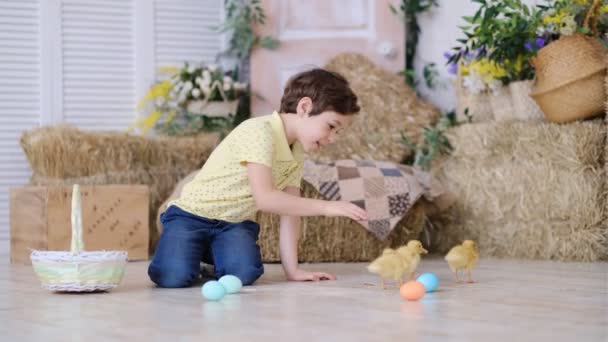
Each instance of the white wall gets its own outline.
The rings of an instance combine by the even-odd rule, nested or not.
[[[438,0],[440,7],[434,8],[420,16],[419,21],[421,28],[415,66],[420,79],[422,80],[422,70],[425,65],[429,63],[434,62],[437,66],[443,86],[439,86],[432,90],[427,88],[423,80],[419,86],[419,90],[422,95],[430,101],[445,111],[453,110],[456,106],[456,99],[450,81],[454,76],[450,75],[447,71],[443,54],[458,44],[455,40],[465,37],[457,26],[462,26],[466,23],[461,19],[464,16],[470,16],[475,13],[477,5],[468,0]],[[535,0],[524,0],[525,3],[532,5],[543,2]]]

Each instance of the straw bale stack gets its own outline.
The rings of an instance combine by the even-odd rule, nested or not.
[[[335,57],[326,65],[327,69],[338,72],[348,80],[353,90],[358,95],[361,111],[355,118],[351,127],[343,133],[335,144],[330,148],[311,155],[312,159],[327,161],[342,159],[368,159],[401,162],[411,153],[401,142],[402,132],[413,141],[418,141],[424,127],[433,123],[439,118],[440,112],[436,107],[418,98],[415,91],[405,84],[402,77],[381,68],[376,65],[365,56],[354,53],[344,53]]]
[[[43,177],[63,179],[88,176],[116,172],[127,172],[133,170],[148,170],[152,169],[167,170],[178,168],[196,169],[200,168],[218,141],[218,134],[204,134],[194,137],[146,137],[117,132],[91,132],[80,130],[74,127],[63,125],[32,129],[23,133],[20,142],[35,175]]]
[[[449,138],[455,150],[435,172],[446,187],[457,195],[458,200],[454,206],[435,219],[435,224],[438,229],[434,242],[436,251],[444,252],[463,238],[478,240],[482,255],[488,256],[577,261],[594,261],[606,257],[608,252],[608,231],[605,224],[606,198],[604,194],[605,176],[603,169],[603,155],[605,147],[606,127],[601,119],[564,125],[526,122],[479,123],[457,127],[448,132]]]
[[[150,251],[153,251],[159,236],[156,227],[157,208],[171,193],[178,182],[191,172],[199,169],[206,160],[218,141],[218,134],[206,134],[195,137],[162,137],[150,138],[115,132],[86,132],[67,126],[57,126],[40,128],[25,132],[21,139],[21,144],[30,163],[33,173],[30,183],[34,185],[74,185],[142,184],[150,186]]]

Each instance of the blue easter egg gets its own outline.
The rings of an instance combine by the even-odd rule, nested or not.
[[[242,288],[242,284],[241,280],[237,277],[233,275],[224,275],[219,279],[219,283],[221,283],[225,288],[228,294],[236,293],[237,292]]]
[[[420,275],[417,279],[417,281],[423,284],[426,290],[426,292],[432,292],[436,290],[439,284],[439,280],[437,276],[435,274],[431,273],[425,273]]]
[[[216,281],[207,281],[202,287],[202,295],[207,299],[212,301],[216,301],[222,299],[226,294],[226,290],[220,282]]]

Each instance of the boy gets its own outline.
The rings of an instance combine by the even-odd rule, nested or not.
[[[310,272],[298,268],[297,251],[301,216],[345,216],[357,220],[367,220],[367,214],[363,209],[349,202],[300,198],[300,185],[303,169],[304,152],[316,151],[334,142],[337,133],[351,123],[353,115],[360,111],[356,96],[341,75],[321,69],[314,69],[293,76],[286,86],[281,100],[280,113],[249,119],[234,129],[213,152],[195,178],[184,187],[179,198],[169,204],[168,209],[161,216],[163,231],[148,271],[151,280],[161,287],[185,287],[191,285],[199,278],[201,261],[214,265],[216,278],[229,274],[237,276],[244,285],[250,285],[264,273],[258,241],[259,225],[253,221],[257,210],[280,214],[280,252],[283,269],[288,280],[298,281],[335,279],[334,275],[322,272]]]

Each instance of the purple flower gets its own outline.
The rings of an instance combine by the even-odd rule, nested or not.
[[[455,75],[457,73],[458,69],[458,65],[456,63],[452,63],[448,65],[448,69],[447,69],[449,73]]]
[[[545,46],[545,40],[541,37],[539,37],[535,39],[535,45],[536,45],[538,49],[540,49]]]
[[[532,46],[531,42],[525,42],[525,45],[524,43],[525,48],[528,52],[532,52]]]

